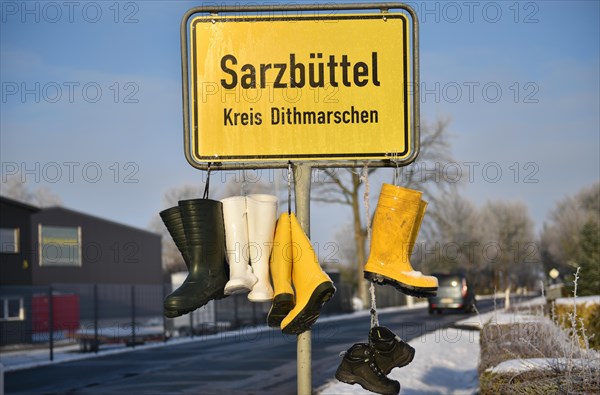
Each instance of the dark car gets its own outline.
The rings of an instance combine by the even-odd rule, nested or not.
[[[436,312],[440,313],[444,310],[460,310],[466,313],[471,313],[476,311],[476,304],[475,295],[468,283],[466,276],[459,274],[434,274],[438,279],[438,288],[436,296],[428,298],[428,311],[430,315]]]

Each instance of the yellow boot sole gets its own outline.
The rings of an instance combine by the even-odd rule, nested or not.
[[[319,317],[322,305],[331,299],[335,292],[335,288],[332,282],[326,281],[317,286],[313,292],[308,302],[285,327],[281,327],[284,334],[295,334],[297,335],[310,329]]]
[[[295,306],[294,295],[287,293],[283,293],[275,296],[273,300],[272,305],[268,314],[267,321],[269,327],[280,327],[282,321],[290,312]]]
[[[373,282],[384,285],[389,285],[393,286],[401,292],[408,295],[418,297],[422,297],[424,298],[436,296],[437,292],[437,287],[421,287],[404,283],[398,280],[385,276],[381,274],[367,271],[364,271],[364,278]]]

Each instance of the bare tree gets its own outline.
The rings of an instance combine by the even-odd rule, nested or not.
[[[533,222],[528,213],[526,205],[522,202],[493,201],[485,204],[481,210],[480,219],[481,236],[480,236],[482,263],[488,266],[492,274],[492,282],[496,289],[507,289],[519,285],[531,285],[532,279],[536,277],[541,265],[533,229]]]
[[[162,263],[163,269],[170,273],[173,273],[186,270],[186,266],[182,256],[170,235],[160,216],[156,213],[152,218],[149,227],[153,231],[161,235],[162,251]],[[168,189],[163,196],[163,210],[177,205],[179,200],[198,198],[203,197],[204,184],[188,184],[181,186]]]
[[[469,270],[479,265],[479,255],[475,253],[476,248],[479,243],[477,237],[479,230],[478,209],[472,202],[461,195],[456,188],[436,199],[436,204],[429,212],[435,227],[425,243],[416,245],[413,255],[415,262],[423,262],[422,266],[426,265],[429,271],[442,271],[449,272],[459,270]]]
[[[244,193],[248,194],[253,193],[273,193],[271,187],[263,181],[249,182],[244,182],[243,178],[234,177],[224,178],[225,184],[219,182],[218,172],[215,172],[211,177],[210,187],[209,198],[214,199],[221,199],[230,196],[236,196]],[[170,273],[185,271],[186,267],[183,258],[169,234],[167,229],[157,212],[152,218],[149,227],[153,231],[162,235],[162,261],[163,269]],[[176,206],[180,200],[200,198],[204,195],[205,182],[196,184],[188,184],[177,187],[172,187],[165,192],[163,198],[163,209]]]
[[[432,201],[437,200],[437,193],[447,190],[452,187],[453,182],[449,182],[444,164],[452,161],[448,129],[449,118],[438,118],[433,124],[421,123],[421,148],[417,162],[405,168],[400,168],[395,174],[396,181],[402,186],[423,191],[425,200]],[[363,181],[361,169],[324,169],[321,181],[314,184],[313,200],[328,204],[341,204],[349,207],[352,214],[352,235],[356,251],[355,258],[357,291],[358,297],[367,305],[367,292],[363,276],[363,268],[367,257],[366,250],[367,230],[361,215],[363,204]],[[370,178],[377,169],[372,168],[367,171]],[[426,233],[430,225],[426,225],[422,227]]]
[[[2,183],[1,194],[6,197],[12,199],[40,207],[61,206],[63,203],[61,198],[47,187],[44,186],[33,189],[25,182],[23,180],[20,173],[19,173],[6,176]]]
[[[576,258],[581,255],[582,231],[585,224],[591,222],[600,225],[600,182],[595,182],[590,186],[582,188],[575,196],[569,195],[559,201],[548,216],[548,221],[544,225],[541,236],[541,251],[546,271],[556,267],[563,278],[573,272],[577,265]]]

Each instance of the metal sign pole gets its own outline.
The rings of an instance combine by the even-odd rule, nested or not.
[[[311,177],[312,165],[305,163],[298,163],[293,165],[293,169],[296,215],[300,225],[308,237],[310,237],[310,197]],[[297,395],[310,395],[312,392],[311,357],[311,330],[302,333],[297,336]]]

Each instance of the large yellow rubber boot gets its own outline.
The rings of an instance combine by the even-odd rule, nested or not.
[[[392,285],[405,294],[420,297],[434,296],[437,292],[438,282],[436,277],[423,275],[420,271],[414,271],[410,263],[409,258],[415,243],[425,211],[426,203],[421,200],[422,192],[388,184],[383,184],[373,222],[370,255],[367,263],[364,268],[364,278],[378,283]]]
[[[290,215],[287,213],[282,213],[277,223],[273,243],[273,247],[270,258],[269,266],[274,289],[274,296],[271,308],[268,315],[267,320],[268,325],[272,327],[280,327],[282,321],[294,307],[295,303],[294,291],[292,285],[292,247]]]
[[[302,229],[294,213],[290,214],[293,252],[292,265],[292,280],[295,291],[296,302],[294,307],[281,323],[282,332],[288,334],[299,334],[311,328],[318,318],[322,305],[330,299],[335,292],[335,288],[329,276],[322,270],[315,253],[307,236]]]

